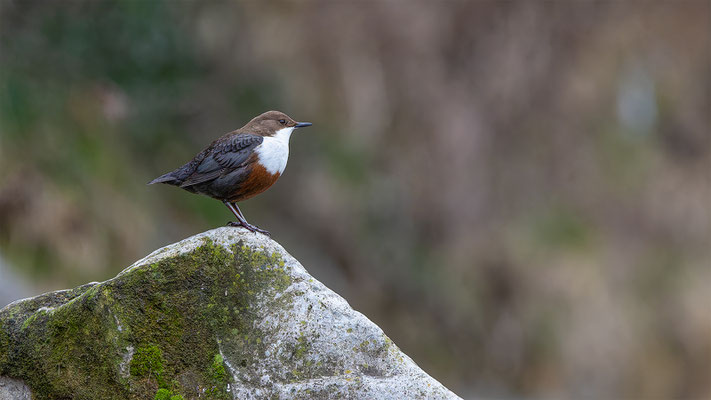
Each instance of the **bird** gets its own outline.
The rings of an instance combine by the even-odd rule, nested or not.
[[[311,122],[297,122],[283,112],[277,111],[267,111],[254,118],[241,128],[228,133],[215,140],[186,164],[149,182],[148,185],[162,183],[179,187],[192,193],[205,195],[223,202],[237,218],[237,222],[229,222],[228,226],[243,227],[252,232],[260,232],[270,237],[269,232],[247,222],[237,203],[253,197],[263,192],[273,185],[283,173],[286,167],[289,153],[289,141],[292,133],[297,129],[312,126]]]

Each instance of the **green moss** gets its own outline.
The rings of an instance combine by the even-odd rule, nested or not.
[[[220,354],[216,354],[213,360],[213,362],[210,368],[210,374],[212,379],[216,382],[223,382],[227,380],[227,376],[226,371],[224,365],[224,359]]]
[[[154,400],[184,400],[183,396],[178,394],[179,395],[174,395],[172,391],[162,388],[157,391],[155,395]]]
[[[226,370],[220,351],[238,364],[243,373],[252,374],[255,365],[264,355],[263,333],[254,327],[254,321],[259,317],[254,306],[259,298],[283,292],[291,283],[279,253],[270,254],[241,245],[233,245],[230,251],[207,240],[191,252],[138,267],[102,284],[86,285],[71,291],[59,292],[18,304],[0,313],[0,373],[24,379],[38,399],[58,398],[147,399],[170,394],[169,400],[198,397],[205,392],[212,399],[228,399],[232,396],[226,389],[232,378]],[[287,307],[293,297],[283,293],[274,307]],[[52,312],[36,312],[41,306],[54,307]]]
[[[310,345],[306,339],[302,334],[298,339],[297,338],[298,343],[295,347],[293,353],[293,357],[297,358],[298,359],[303,358],[305,353],[310,349]]]
[[[162,356],[162,351],[155,345],[147,345],[137,349],[130,363],[130,374],[136,377],[142,378],[140,377],[156,378],[159,384],[163,383],[162,375],[164,371]]]
[[[166,389],[161,388],[157,391],[155,395],[154,400],[170,400],[172,395],[172,392]]]
[[[229,382],[229,378],[224,365],[224,360],[221,354],[217,353],[214,357],[208,372],[209,378],[212,382],[212,386],[205,392],[210,398],[219,399],[227,399],[231,398],[227,390],[227,386]]]
[[[0,320],[0,375],[6,374],[6,370],[9,363],[10,350],[10,346],[11,340],[7,329],[4,324]]]
[[[43,312],[39,311],[37,311],[24,321],[22,325],[22,329],[25,329],[37,319]]]

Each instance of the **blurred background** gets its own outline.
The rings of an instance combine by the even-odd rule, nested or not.
[[[711,398],[711,2],[697,1],[341,1],[230,2],[226,1],[0,1],[0,6],[0,306],[21,297],[109,278],[154,249],[226,223],[233,216],[221,203],[167,186],[146,186],[147,181],[184,163],[215,138],[242,125],[261,112],[274,108],[315,126],[293,136],[288,170],[272,189],[241,206],[249,221],[265,228],[312,273],[374,321],[427,372],[465,398]]]

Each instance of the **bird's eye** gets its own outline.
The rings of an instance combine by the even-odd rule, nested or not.
[[[286,124],[286,120],[285,119],[281,119],[278,121],[282,124]]]

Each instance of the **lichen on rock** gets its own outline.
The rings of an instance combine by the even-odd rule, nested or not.
[[[349,307],[345,300],[311,277],[302,266],[277,243],[265,237],[234,228],[218,228],[163,248],[130,266],[113,279],[17,301],[0,310],[0,377],[21,380],[31,389],[34,399],[177,399],[344,398],[458,398],[422,371],[388,339],[376,325]]]

